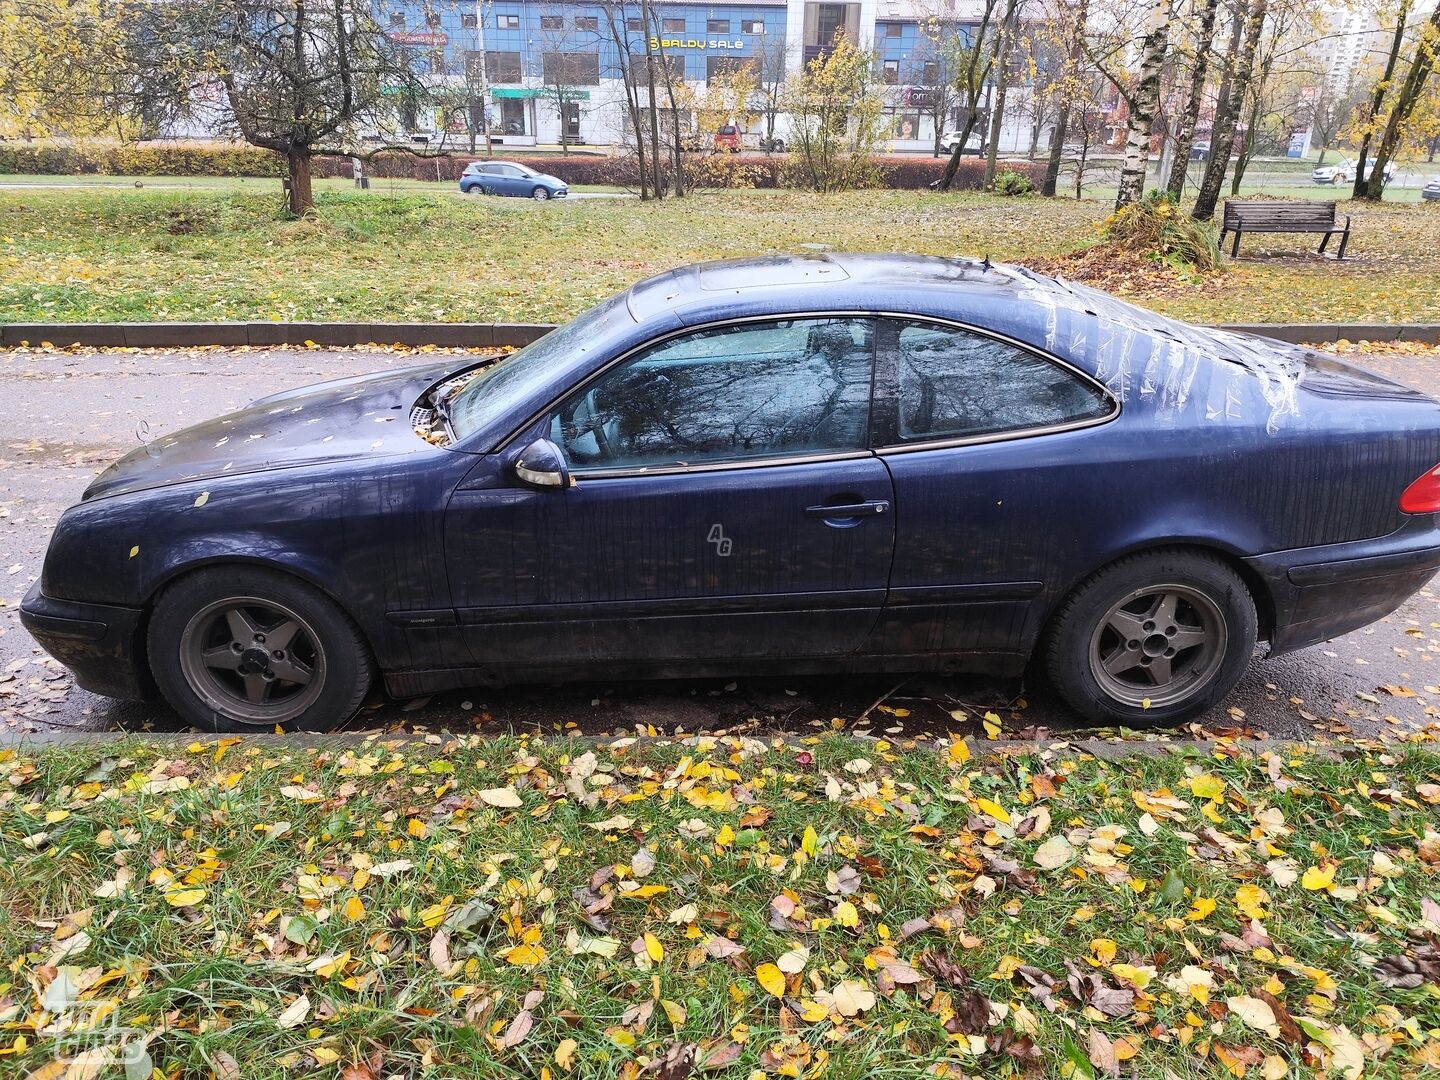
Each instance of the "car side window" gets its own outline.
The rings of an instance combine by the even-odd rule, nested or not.
[[[551,417],[551,436],[575,472],[680,466],[865,450],[867,446],[874,323],[865,317],[785,319],[714,327],[673,337],[622,362],[567,398]]]
[[[882,347],[893,347],[897,366],[897,434],[902,441],[973,437],[1102,418],[1113,412],[1113,404],[1103,392],[1060,365],[1019,346],[973,332],[934,324],[895,320],[886,329],[895,336]]]

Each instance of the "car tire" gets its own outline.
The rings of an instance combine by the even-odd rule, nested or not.
[[[551,198],[551,194],[546,188],[537,185],[531,192],[531,198],[536,201],[547,201]]]
[[[334,602],[318,590],[286,574],[264,568],[232,565],[201,569],[167,585],[154,606],[147,631],[148,656],[155,681],[165,698],[187,722],[203,729],[220,732],[288,730],[329,731],[346,722],[361,705],[374,679],[369,650],[358,628]]]
[[[1083,581],[1064,601],[1047,628],[1040,656],[1045,673],[1064,702],[1094,723],[1145,726],[1179,723],[1211,708],[1228,694],[1248,666],[1259,631],[1255,602],[1244,582],[1220,557],[1196,551],[1164,550],[1124,557]]]

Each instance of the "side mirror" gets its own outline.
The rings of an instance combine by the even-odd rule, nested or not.
[[[554,443],[547,439],[537,439],[526,447],[516,459],[514,467],[517,478],[525,484],[539,488],[567,488],[571,483],[570,475],[562,453]]]

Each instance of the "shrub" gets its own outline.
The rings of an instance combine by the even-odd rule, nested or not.
[[[1011,168],[1006,168],[997,174],[994,181],[992,190],[997,194],[1005,196],[1021,196],[1033,193],[1034,185],[1029,177]]]
[[[1102,237],[1116,248],[1182,269],[1213,271],[1220,269],[1222,261],[1216,231],[1211,224],[1194,221],[1167,193],[1157,190],[1111,214],[1101,225]]]
[[[0,143],[0,174],[280,177],[286,174],[285,161],[269,151],[243,144],[170,142],[108,143],[96,141],[62,145],[46,143]],[[774,189],[787,186],[787,166],[795,155],[735,154],[687,155],[686,171],[693,187]],[[638,188],[638,170],[633,156],[581,153],[546,155],[511,154],[497,145],[493,157],[522,163],[572,184]],[[483,154],[456,153],[436,158],[388,151],[367,160],[366,171],[373,178],[456,182],[468,162],[485,159]],[[869,159],[870,184],[886,189],[925,190],[941,177],[948,159],[916,155],[876,155]],[[983,178],[983,161],[968,157],[961,161],[952,186],[956,190],[980,191]],[[316,157],[311,168],[315,176],[349,178],[352,174],[351,161],[344,157]],[[1037,184],[1044,167],[1042,163],[1017,162],[1006,165],[1006,172]]]

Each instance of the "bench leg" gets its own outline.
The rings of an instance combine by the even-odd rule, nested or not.
[[[1339,247],[1337,251],[1337,260],[1343,260],[1351,231],[1348,223],[1342,235]]]
[[[1317,254],[1323,255],[1325,252],[1330,238],[1332,234],[1327,232],[1323,235],[1318,249]]]
[[[1231,258],[1238,257],[1242,231],[1238,228],[1235,230],[1231,253]]]

